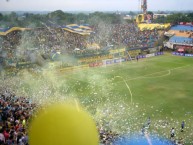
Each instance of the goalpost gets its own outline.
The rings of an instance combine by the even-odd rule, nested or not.
[[[103,66],[103,67],[107,68],[106,67],[107,60],[102,60]]]
[[[128,56],[128,57],[131,61],[132,63],[132,59],[128,51],[127,50]]]

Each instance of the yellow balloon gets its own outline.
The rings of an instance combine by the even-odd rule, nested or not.
[[[55,105],[48,107],[43,111],[43,110],[38,113],[36,117],[33,119],[29,129],[29,144],[32,145],[98,145],[99,143],[98,134],[96,126],[90,115],[86,112],[72,105],[66,104],[55,104]]]

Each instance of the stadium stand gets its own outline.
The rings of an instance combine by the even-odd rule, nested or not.
[[[83,35],[91,35],[89,34],[93,32],[92,31],[91,28],[85,25],[70,24],[70,25],[63,26],[62,28],[67,31],[74,33],[77,33]]]
[[[134,48],[134,49],[153,48],[158,45],[158,41],[162,38],[159,30],[147,30],[141,31],[136,24],[111,24],[99,26],[94,24],[91,28],[87,25],[82,25],[72,24],[64,26],[55,25],[49,24],[44,24],[44,27],[32,28],[26,28],[14,27],[7,29],[0,29],[1,43],[0,50],[1,48],[3,53],[0,56],[2,58],[1,65],[9,67],[16,66],[21,63],[31,61],[31,55],[38,55],[38,64],[43,64],[43,60],[49,60],[47,59],[56,60],[51,57],[55,54],[59,53],[62,55],[72,55],[79,60],[72,63],[74,64],[96,62],[96,59],[92,56],[100,56],[100,58],[96,58],[101,61],[101,57],[111,54],[110,50],[117,48],[125,48],[128,50]],[[17,49],[21,49],[23,54],[19,54],[22,57],[18,59],[18,55],[15,53]],[[126,55],[125,51],[117,53],[119,57],[122,55]],[[86,60],[82,59],[84,56]]]
[[[169,37],[169,38],[168,42],[166,42],[165,41],[164,46],[171,49],[179,48],[178,46],[179,44],[180,48],[183,47],[189,46],[188,47],[188,48],[193,46],[193,26],[191,25],[174,25],[176,26],[172,26],[169,31],[164,33],[165,35],[165,36]]]
[[[0,35],[5,36],[10,33],[14,31],[19,31],[30,30],[30,28],[26,28],[16,27],[12,27],[10,28],[0,28]]]
[[[63,26],[62,29],[67,31],[69,32],[76,33],[82,35],[90,35],[91,32],[92,34],[92,31],[90,27],[86,25],[79,25],[75,24],[71,24],[69,25]],[[1,36],[5,36],[10,33],[14,31],[21,31],[30,30],[33,28],[28,28],[16,27],[13,27],[9,28],[0,28],[0,34]]]
[[[193,37],[193,31],[191,32],[192,31],[185,32],[187,31],[172,30],[169,30],[166,34],[165,32],[166,37],[168,34],[168,37],[175,35],[175,36],[184,37]]]

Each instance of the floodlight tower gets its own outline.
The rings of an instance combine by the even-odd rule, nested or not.
[[[147,0],[142,0],[141,3],[141,8],[143,12],[144,16],[144,19],[146,22],[147,18]]]
[[[147,23],[147,0],[139,0],[140,4],[140,8],[142,12],[140,12],[142,13],[138,15],[136,19],[136,23],[139,23],[137,24],[142,23]]]

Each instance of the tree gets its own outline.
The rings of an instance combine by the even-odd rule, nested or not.
[[[190,20],[190,22],[193,22],[193,11],[192,13],[188,13],[187,16]]]
[[[148,11],[147,14],[148,15],[152,16],[150,18],[150,19],[152,22],[154,13],[152,11]]]
[[[156,23],[166,23],[166,19],[168,19],[164,16],[161,16],[159,17],[152,22]]]
[[[122,22],[122,18],[121,15],[114,13],[107,13],[99,12],[95,12],[90,14],[89,15],[89,19],[93,19],[91,20],[95,19],[99,19],[94,23],[96,24],[100,22],[101,21],[102,21],[107,24],[114,24],[121,23]]]
[[[3,15],[4,14],[0,13],[0,21],[3,20]]]
[[[180,22],[189,22],[192,20],[187,16],[185,15],[187,14],[178,13],[177,14],[173,14],[168,16],[166,20],[166,22],[176,24]]]
[[[130,11],[129,14],[131,16],[135,16],[136,14],[134,12]]]
[[[75,15],[70,13],[64,13],[63,11],[59,10],[52,12],[48,14],[48,18],[52,21],[53,21],[60,25],[68,24],[76,22],[75,21]]]
[[[81,13],[79,13],[75,15],[76,19],[75,18],[76,23],[80,24],[87,23],[88,23],[89,15],[87,14]]]

